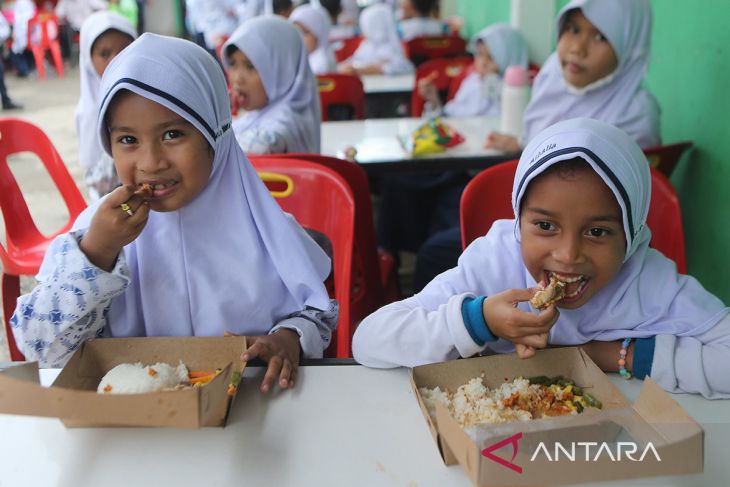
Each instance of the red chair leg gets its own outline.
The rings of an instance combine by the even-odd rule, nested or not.
[[[11,360],[16,361],[24,361],[25,358],[16,345],[10,325],[10,321],[16,306],[17,299],[20,294],[20,280],[19,276],[11,275],[3,273],[0,279],[2,282],[2,294],[3,320],[5,327],[10,352]]]
[[[56,41],[50,42],[50,48],[52,57],[56,71],[59,78],[63,78],[64,74],[64,70],[62,57],[59,43]]]
[[[44,51],[40,46],[35,46],[31,48],[33,54],[36,67],[38,74],[38,80],[44,80],[45,78],[44,53]]]

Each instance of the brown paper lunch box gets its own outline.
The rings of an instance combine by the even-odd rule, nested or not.
[[[513,354],[488,356],[420,366],[411,369],[411,384],[445,465],[460,463],[475,486],[504,485],[560,485],[574,483],[696,473],[703,472],[704,430],[687,412],[650,378],[645,379],[635,404],[631,404],[592,360],[578,347],[539,350],[534,357],[524,360]],[[588,408],[582,414],[495,425],[486,425],[472,429],[472,436],[462,429],[443,405],[437,404],[435,422],[430,416],[419,391],[421,387],[448,389],[453,392],[461,385],[483,374],[484,385],[491,388],[519,376],[563,376],[571,379],[603,403],[603,409]]]
[[[233,373],[242,374],[245,366],[239,358],[246,347],[246,337],[142,337],[138,338],[105,338],[89,340],[78,348],[50,387],[42,387],[39,382],[37,366],[35,362],[8,368],[0,372],[0,413],[52,417],[59,417],[67,427],[131,426],[197,428],[205,426],[224,426],[233,397],[226,393]],[[191,370],[211,371],[221,369],[220,373],[204,386],[176,391],[136,394],[98,394],[96,390],[101,378],[117,364],[141,362],[146,365],[162,362],[177,365],[180,360]]]

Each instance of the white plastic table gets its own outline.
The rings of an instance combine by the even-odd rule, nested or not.
[[[485,149],[483,145],[487,136],[491,131],[499,129],[499,119],[491,117],[464,117],[462,118],[444,118],[443,121],[463,136],[465,140],[461,144],[448,148],[445,152],[414,157],[408,151],[404,143],[415,129],[426,121],[420,118],[371,119],[354,121],[338,121],[322,122],[321,131],[321,151],[323,155],[344,158],[347,147],[352,146],[357,150],[356,160],[370,174],[399,171],[483,169],[492,165],[519,157],[519,153],[507,153],[492,149]]]
[[[415,80],[415,73],[407,73],[409,74],[391,75],[376,74],[372,75],[363,75],[359,77],[363,83],[364,91],[366,95],[383,94],[410,94],[414,88]]]
[[[460,465],[444,467],[412,392],[407,369],[377,370],[355,365],[301,367],[299,382],[295,390],[262,397],[257,388],[264,369],[248,368],[226,427],[195,430],[130,428],[66,429],[58,419],[0,415],[0,485],[4,487],[29,486],[108,486],[139,487],[168,485],[185,486],[364,486],[467,486],[471,484]],[[730,448],[730,403],[726,401],[708,401],[698,396],[676,395],[675,399],[705,427],[705,474],[596,484],[602,486],[650,485],[715,486],[729,485],[730,469],[727,453]],[[631,401],[638,393],[641,381],[626,381],[614,374],[611,379]],[[58,371],[43,371],[44,382],[49,383]]]

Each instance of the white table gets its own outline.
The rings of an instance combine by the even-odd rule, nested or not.
[[[508,153],[483,147],[486,137],[491,131],[499,129],[499,119],[491,117],[459,117],[442,120],[463,136],[465,141],[441,153],[424,155],[414,158],[406,149],[403,143],[415,129],[427,120],[419,118],[372,119],[352,121],[338,121],[322,122],[321,131],[321,151],[323,155],[344,158],[344,151],[349,146],[355,147],[357,151],[356,159],[368,173],[421,170],[474,169],[482,169],[492,165],[519,157],[519,153]]]
[[[410,94],[414,88],[415,82],[415,73],[407,73],[409,74],[389,75],[378,74],[368,75],[361,75],[360,78],[363,83],[364,91],[366,95],[384,94]]]
[[[311,366],[301,368],[298,388],[269,397],[262,396],[257,389],[263,369],[249,368],[231,413],[227,427],[196,430],[125,428],[67,429],[56,419],[0,415],[0,485],[4,487],[27,486],[129,486],[140,487],[165,485],[188,486],[364,486],[469,486],[470,482],[460,466],[444,466],[411,390],[407,369],[377,370],[351,365],[347,366]],[[708,401],[697,396],[675,395],[676,400],[705,427],[705,474],[598,484],[619,486],[634,485],[728,486],[730,467],[726,454],[730,446],[730,403],[726,401]],[[638,395],[641,381],[626,381],[613,374],[613,381],[631,401]],[[48,383],[56,371],[44,371],[43,377]]]

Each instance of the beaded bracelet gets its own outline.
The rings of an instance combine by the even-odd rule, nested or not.
[[[625,368],[628,349],[633,338],[625,338],[622,342],[620,352],[619,350],[620,357],[618,361],[619,369],[619,373],[624,379],[628,380],[632,378],[632,374]]]

